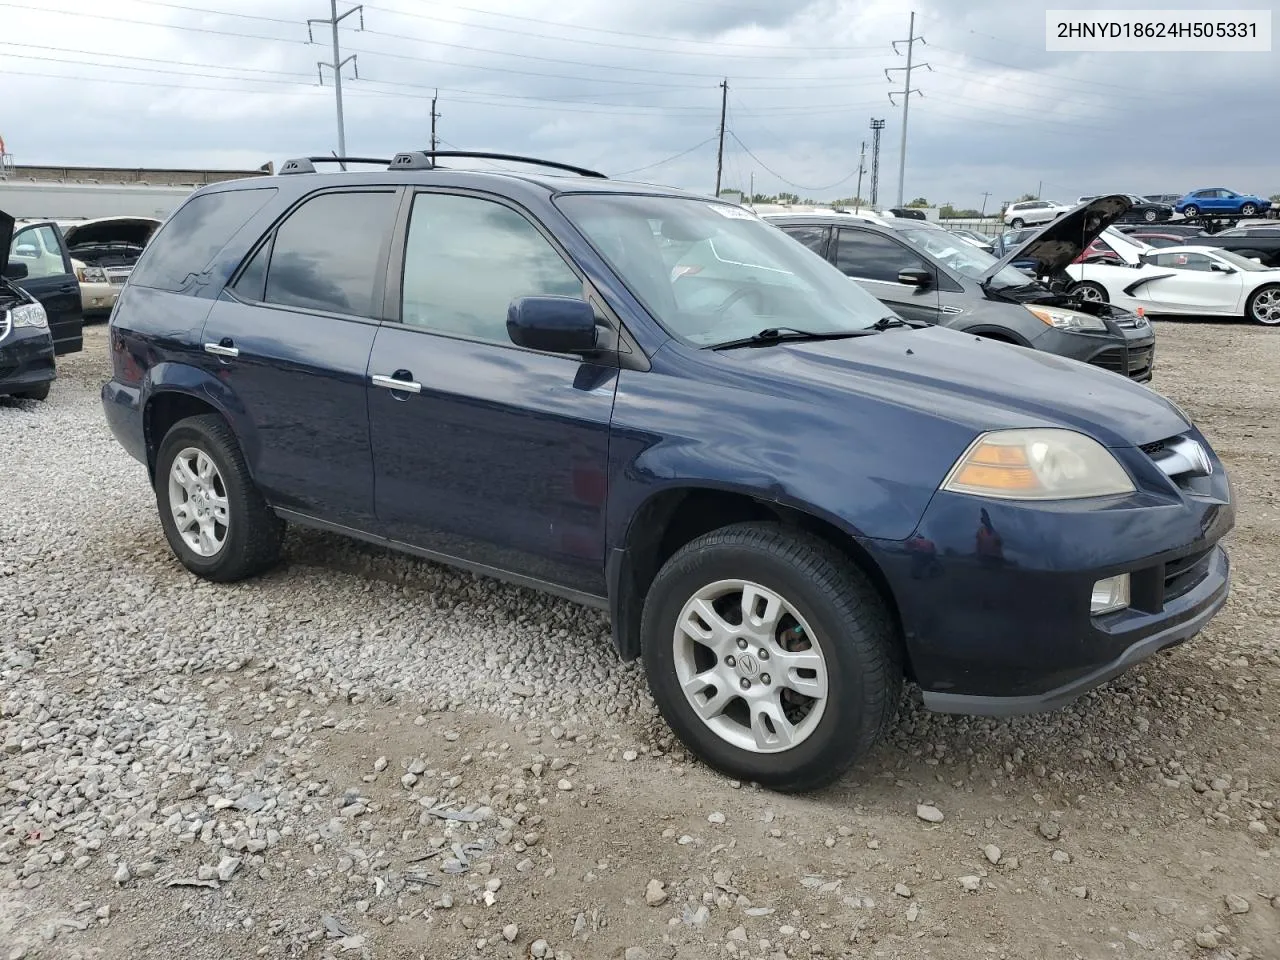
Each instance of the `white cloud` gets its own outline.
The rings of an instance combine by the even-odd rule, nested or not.
[[[725,185],[772,191],[835,184],[825,196],[852,194],[859,147],[871,116],[886,118],[881,158],[881,200],[896,195],[900,110],[889,104],[884,68],[904,65],[888,44],[907,35],[907,9],[892,0],[749,0],[597,0],[474,0],[421,4],[408,0],[383,0],[365,7],[365,33],[351,16],[340,31],[344,55],[357,50],[360,77],[345,81],[348,153],[382,155],[427,144],[432,90],[440,87],[440,136],[452,146],[537,154],[620,172],[656,163],[710,139],[691,153],[635,175],[705,191],[713,185],[721,76],[730,83]],[[1276,73],[1274,55],[1134,54],[1047,54],[1042,8],[1011,0],[952,3],[920,2],[916,24],[928,42],[916,54],[935,69],[913,79],[925,95],[912,101],[905,194],[977,206],[986,190],[993,204],[1037,187],[1062,200],[1107,189],[1173,192],[1213,183],[1268,193],[1280,188],[1272,163],[1280,135],[1265,116]],[[122,0],[109,6],[82,0],[13,0],[0,5],[1,133],[19,162],[256,167],[267,160],[328,152],[336,146],[333,90],[316,86],[316,61],[330,57],[325,26],[308,45],[305,20],[328,15],[326,0]]]

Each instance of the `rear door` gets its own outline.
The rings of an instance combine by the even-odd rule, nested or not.
[[[382,304],[382,285],[400,193],[398,187],[330,190],[310,195],[298,204],[258,245],[209,314],[203,334],[203,365],[229,387],[248,426],[240,435],[257,484],[273,506],[366,531],[373,526],[373,473],[368,424],[367,369]]]
[[[61,233],[55,224],[44,223],[17,227],[9,252],[9,262],[27,266],[27,277],[15,283],[41,302],[47,314],[56,353],[60,355],[80,351],[83,345],[82,334],[83,319],[80,288]]]
[[[901,241],[863,228],[841,226],[836,231],[829,259],[845,274],[904,318],[937,324],[939,317],[938,272],[932,265]],[[898,273],[903,270],[925,270],[933,276],[933,282],[923,289],[898,282]]]
[[[493,196],[421,191],[411,199],[401,266],[387,285],[401,284],[397,321],[379,329],[370,365],[369,413],[376,478],[376,510],[384,536],[477,568],[495,568],[585,595],[604,596],[605,518],[610,423],[618,373],[616,367],[516,347],[505,330],[508,305],[514,298],[537,295],[584,297],[584,281],[559,248],[528,214]]]

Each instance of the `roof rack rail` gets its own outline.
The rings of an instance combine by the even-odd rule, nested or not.
[[[558,162],[524,156],[499,153],[467,151],[408,151],[397,154],[389,164],[389,170],[419,170],[436,169],[436,158],[464,158],[498,160],[523,163],[557,169],[592,178],[607,179],[606,175],[597,171]]]
[[[317,172],[314,164],[321,163],[336,163],[344,165],[348,163],[358,163],[386,165],[391,161],[381,158],[319,156],[314,157],[290,159],[283,163],[279,171],[279,175],[313,173]]]

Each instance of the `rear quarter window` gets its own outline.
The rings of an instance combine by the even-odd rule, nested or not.
[[[163,225],[143,254],[130,276],[130,285],[173,291],[181,290],[192,276],[204,272],[217,254],[244,224],[275,197],[276,187],[256,187],[205,194],[190,199]]]

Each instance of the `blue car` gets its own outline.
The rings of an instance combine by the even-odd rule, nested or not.
[[[223,583],[254,576],[278,562],[286,523],[328,530],[608,610],[618,655],[642,660],[659,710],[693,753],[726,774],[781,790],[807,790],[831,781],[878,742],[894,718],[904,680],[915,682],[932,710],[1000,716],[1055,708],[1204,628],[1229,595],[1229,563],[1220,541],[1235,523],[1231,483],[1208,441],[1176,405],[1113,371],[900,318],[821,257],[737,205],[535,159],[444,151],[405,153],[364,170],[317,173],[317,159],[286,162],[278,175],[200,188],[167,221],[137,263],[109,322],[113,377],[102,388],[103,411],[117,440],[145,467],[171,551],[195,575]],[[441,166],[475,159],[523,162],[533,173]]]
[[[1190,192],[1177,201],[1174,208],[1176,212],[1188,217],[1207,215],[1252,217],[1271,209],[1271,201],[1256,196],[1240,194],[1225,188],[1206,188]]]

